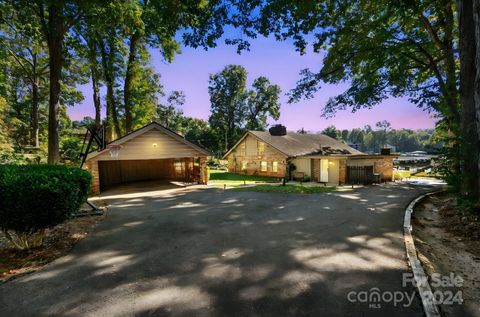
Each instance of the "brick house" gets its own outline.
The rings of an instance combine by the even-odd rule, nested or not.
[[[247,131],[237,143],[224,155],[224,159],[228,160],[228,170],[232,173],[245,173],[249,175],[269,176],[282,178],[287,176],[287,166],[295,166],[293,174],[317,182],[328,183],[333,185],[355,183],[363,183],[373,181],[376,176],[381,181],[391,181],[393,177],[393,160],[397,155],[367,155],[349,146],[343,142],[321,134],[304,134],[287,132],[284,126],[275,126],[268,131]]]

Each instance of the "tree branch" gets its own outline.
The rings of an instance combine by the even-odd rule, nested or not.
[[[429,20],[422,14],[421,13],[419,17],[422,24],[423,26],[428,33],[433,42],[437,47],[438,49],[443,50],[445,49],[444,43],[441,41],[437,33],[433,28]]]

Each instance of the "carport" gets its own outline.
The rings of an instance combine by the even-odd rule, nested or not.
[[[92,152],[88,156],[85,166],[92,174],[92,192],[97,193],[118,184],[138,181],[155,180],[161,180],[206,183],[208,175],[206,171],[206,157],[211,154],[203,148],[188,141],[180,135],[156,123],[152,123],[108,144],[104,150]]]

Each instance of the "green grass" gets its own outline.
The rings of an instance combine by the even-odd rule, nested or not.
[[[411,171],[401,170],[403,171],[394,170],[393,174],[395,180],[400,180],[406,178],[433,178],[431,177],[436,178],[442,177],[439,175],[437,175],[433,173],[429,173],[422,171],[424,172],[412,173]]]
[[[247,184],[258,183],[256,182],[265,183],[271,183],[278,182],[281,180],[278,178],[262,176],[247,175],[230,173],[226,172],[223,170],[209,170],[209,183],[242,183],[246,182]]]
[[[401,171],[395,170],[394,169],[393,174],[395,180],[399,180],[405,178],[410,178],[411,176],[411,172],[409,171]]]
[[[310,194],[319,193],[331,192],[337,189],[334,187],[328,187],[315,185],[307,186],[309,185],[290,184],[285,185],[287,186],[275,185],[260,185],[244,187],[234,187],[230,190],[243,191],[263,192],[284,193]]]

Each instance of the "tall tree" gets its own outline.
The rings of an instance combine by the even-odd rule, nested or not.
[[[269,116],[275,120],[278,120],[280,116],[280,106],[279,97],[281,90],[279,86],[270,84],[270,82],[267,78],[262,76],[254,80],[252,87],[248,93],[247,106],[248,110],[246,128],[250,130],[265,130],[267,126],[267,120]]]
[[[476,70],[474,92],[475,90],[475,94],[476,120],[477,137],[480,141],[480,0],[473,0],[473,13],[475,28],[476,53],[475,58]],[[478,155],[477,160],[477,170],[480,175],[480,155]],[[480,177],[477,177],[478,181],[477,185],[480,190]],[[480,200],[480,193],[479,195],[479,202]]]
[[[234,143],[236,139],[240,136],[243,131],[243,127],[246,115],[247,97],[246,83],[247,73],[244,67],[237,65],[227,65],[221,72],[210,75],[208,91],[210,95],[211,109],[211,114],[209,121],[211,127],[217,131],[222,137],[224,150],[227,151]]]
[[[64,62],[65,36],[77,20],[82,12],[82,10],[78,5],[78,3],[69,1],[68,6],[65,1],[46,1],[38,0],[35,4],[35,10],[40,18],[41,28],[47,43],[49,59],[49,98],[48,131],[48,163],[58,163],[60,159],[59,146],[59,126],[58,117],[60,109],[60,100],[61,88],[62,70]]]
[[[89,74],[92,87],[92,97],[95,113],[95,127],[98,129],[101,125],[101,101],[100,88],[102,76],[101,57],[99,43],[100,38],[98,35],[98,29],[92,18],[87,17],[77,24],[75,32],[79,37],[79,45],[77,49],[78,53],[85,59]]]
[[[0,19],[0,28],[7,53],[7,58],[11,61],[9,65],[15,68],[15,74],[21,78],[29,88],[30,92],[30,99],[29,144],[35,147],[39,147],[39,108],[44,95],[40,90],[42,84],[48,83],[46,76],[48,73],[48,60],[46,54],[46,48],[43,42],[43,38],[39,27],[38,18],[30,16],[21,11],[15,10],[8,4],[2,3],[0,7],[3,13]]]
[[[476,47],[475,27],[473,9],[473,0],[458,0],[459,37],[460,67],[460,90],[461,112],[461,121],[463,165],[462,174],[463,178],[462,187],[462,192],[471,195],[479,195],[479,185],[478,180],[479,172],[478,168],[479,148],[479,138],[477,132],[476,122],[475,89],[476,65],[475,61]]]

